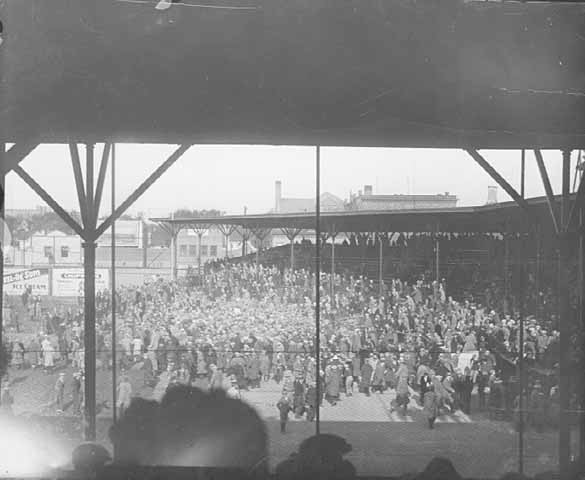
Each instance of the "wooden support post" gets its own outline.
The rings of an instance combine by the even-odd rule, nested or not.
[[[117,349],[116,314],[116,253],[115,228],[116,222],[113,220],[111,228],[111,314],[112,320],[111,324],[112,328],[112,399],[113,423],[117,424]],[[116,208],[115,199],[115,145],[112,145],[111,150],[111,212],[114,213]],[[116,457],[114,451],[114,458]]]
[[[536,257],[535,276],[536,301],[535,310],[535,314],[538,321],[541,321],[540,314],[540,289],[541,258],[541,233],[540,224],[537,224],[535,228]]]
[[[525,198],[525,149],[521,149],[521,185],[520,194],[522,198]]]
[[[519,348],[518,371],[518,377],[520,386],[519,395],[519,402],[518,407],[519,411],[518,434],[518,470],[521,475],[524,471],[524,420],[525,392],[526,385],[524,355],[524,338],[525,328],[524,324],[525,316],[525,310],[524,306],[526,289],[525,288],[526,277],[525,262],[525,247],[526,249],[525,235],[522,233],[521,242],[521,254],[519,260],[520,265],[517,271],[520,277],[519,281],[520,285],[519,300]]]
[[[85,389],[84,393],[85,407],[85,437],[86,441],[96,441],[96,327],[95,290],[95,262],[96,244],[94,239],[83,243],[84,255],[84,304],[85,308],[84,323],[84,341]]]
[[[378,271],[379,293],[379,299],[381,299],[383,295],[383,271],[384,267],[383,250],[383,238],[379,233],[377,236],[379,244],[379,266]]]
[[[3,346],[3,323],[4,319],[3,312],[4,304],[3,306],[4,294],[3,290],[4,266],[4,239],[6,236],[3,230],[6,226],[4,222],[5,220],[5,173],[0,170],[0,222],[2,222],[0,230],[0,280],[0,350]],[[4,142],[0,142],[0,165],[4,165],[5,155],[5,146]],[[3,378],[0,375],[0,393],[2,389],[1,383]],[[0,405],[2,400],[0,396]]]
[[[320,147],[316,146],[316,173],[315,177],[316,189],[316,200],[315,247],[316,260],[315,263],[315,318],[316,332],[315,343],[316,365],[315,364],[316,372],[316,435],[320,435],[320,413],[321,377],[320,372],[321,368],[320,324],[320,239],[321,235],[320,220]]]
[[[564,228],[559,237],[561,266],[560,273],[561,280],[560,291],[560,305],[561,309],[559,346],[560,350],[559,373],[560,414],[559,431],[559,462],[561,478],[567,478],[570,465],[571,452],[569,408],[570,404],[571,372],[571,310],[569,290],[570,286],[569,272],[570,266],[570,236]],[[570,195],[570,150],[563,151],[562,182],[561,225],[566,225],[568,220]]]
[[[438,236],[436,236],[435,241],[435,277],[437,284],[437,286],[440,281],[440,242]]]
[[[332,309],[336,306],[334,298],[335,294],[335,242],[336,234],[332,232],[331,239],[332,239],[331,246],[331,264],[330,287],[330,305]]]
[[[504,293],[504,298],[507,302],[509,291],[509,240],[508,227],[506,224],[506,230],[504,234]],[[507,313],[509,312],[504,312]]]
[[[197,231],[198,239],[198,272],[199,280],[201,283],[201,254],[202,242],[202,238],[203,232],[199,231],[198,233]]]
[[[584,230],[585,226],[585,210],[582,204],[579,207],[579,260],[579,277],[580,317],[581,329],[585,333],[585,234]],[[580,396],[581,394],[580,405],[581,412],[579,424],[580,430],[579,455],[581,459],[585,459],[585,379],[582,375],[581,381]],[[585,358],[583,358],[581,368],[585,372]]]

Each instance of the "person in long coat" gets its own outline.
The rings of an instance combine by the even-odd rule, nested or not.
[[[385,365],[382,360],[378,359],[376,362],[373,375],[372,382],[372,391],[376,391],[382,393],[385,388]]]
[[[64,402],[65,380],[65,373],[60,373],[57,380],[54,388],[55,392],[55,403],[57,407],[57,413],[62,413],[64,409]]]
[[[26,349],[25,357],[25,361],[30,367],[34,369],[39,365],[39,361],[40,345],[36,338],[33,337],[30,341]]]
[[[396,399],[396,404],[397,408],[402,407],[405,413],[408,407],[410,393],[409,392],[408,380],[409,376],[408,372],[408,368],[404,362],[401,362],[396,375],[397,376]]]
[[[363,364],[361,369],[360,376],[360,381],[359,390],[367,395],[365,396],[370,396],[370,390],[373,373],[373,368],[369,359],[366,359]]]
[[[248,359],[247,364],[247,377],[249,381],[250,387],[255,388],[260,388],[260,360],[257,354],[253,352]]]
[[[14,341],[12,344],[12,354],[11,363],[14,368],[20,369],[24,367],[24,356],[25,350],[23,344],[19,341]]]
[[[361,375],[361,360],[358,354],[354,353],[351,361],[352,363],[352,373],[354,378],[354,382],[357,382],[359,378]]]
[[[271,365],[270,357],[266,351],[261,352],[260,361],[260,370],[262,377],[263,381],[266,382],[270,379]]]
[[[144,372],[144,386],[148,386],[150,387],[154,386],[155,381],[154,378],[154,368],[149,353],[144,353],[143,357],[144,359],[142,369]]]
[[[424,413],[428,423],[429,428],[432,429],[434,428],[434,424],[439,412],[439,403],[433,384],[429,388],[425,393],[423,397],[423,407]]]
[[[73,415],[81,415],[82,393],[81,376],[80,372],[74,372],[71,384]]]
[[[326,390],[325,395],[327,400],[333,405],[335,405],[340,395],[340,389],[342,374],[342,366],[338,363],[337,359],[334,359],[331,365],[327,366],[325,370],[326,386]]]
[[[307,389],[305,397],[306,405],[307,417],[307,421],[312,422],[315,418],[317,402],[316,382],[314,381],[309,383]]]
[[[305,405],[305,387],[302,378],[296,377],[293,384],[293,410],[296,418],[300,418],[302,416]]]
[[[43,354],[44,366],[45,370],[52,370],[54,366],[54,349],[51,342],[48,337],[45,337],[41,345],[41,349]]]
[[[387,353],[384,361],[385,367],[385,375],[384,373],[385,380],[385,384],[386,388],[392,389],[396,388],[397,380],[394,369],[395,369],[395,363],[390,353]]]

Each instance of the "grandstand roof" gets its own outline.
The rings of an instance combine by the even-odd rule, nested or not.
[[[534,224],[530,216],[545,228],[551,228],[551,217],[546,197],[527,199],[530,211],[529,215],[514,202],[507,202],[475,207],[463,207],[423,210],[363,211],[328,212],[320,214],[321,231],[346,232],[431,232],[439,230],[445,232],[518,232],[529,231]],[[181,225],[187,228],[191,225],[234,225],[247,228],[270,229],[290,228],[308,230],[315,230],[315,213],[297,213],[295,214],[271,214],[182,219],[152,218],[155,222]],[[555,197],[556,207],[560,206],[560,197]]]
[[[0,140],[10,142],[34,136],[43,142],[96,141],[172,143],[204,143],[476,148],[582,148],[585,144],[585,9],[584,5],[456,0],[204,0],[183,0],[162,13],[154,8],[158,0],[10,0],[0,2],[4,41],[0,47]]]

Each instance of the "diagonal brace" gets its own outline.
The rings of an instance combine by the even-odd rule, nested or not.
[[[191,143],[182,145],[158,168],[131,194],[96,230],[96,239],[100,237],[112,224],[117,219],[168,169],[173,164],[191,147]]]
[[[568,231],[575,221],[576,221],[579,210],[584,208],[585,196],[585,175],[581,177],[576,197],[568,217],[567,224],[563,226],[564,231]]]
[[[554,228],[556,233],[560,233],[559,224],[555,210],[554,205],[554,195],[548,174],[543,159],[540,149],[535,149],[534,152],[536,160],[539,170],[540,174],[546,194],[548,204]]]
[[[105,142],[103,151],[98,178],[98,181],[95,193],[95,197],[94,201],[95,207],[93,211],[94,215],[93,214],[92,223],[94,229],[97,225],[97,223],[99,216],[99,212],[103,193],[104,185],[108,162],[109,155],[111,144]]]
[[[85,233],[83,229],[43,188],[27,173],[18,165],[14,167],[15,174],[16,172],[30,188],[34,191],[71,227],[82,239],[87,240],[85,237]]]
[[[38,145],[38,143],[34,142],[15,143],[9,150],[4,153],[3,163],[0,167],[0,174],[5,175],[10,172],[35,149]]]
[[[473,149],[464,149],[488,174],[493,180],[497,182],[500,187],[505,190],[512,199],[522,208],[528,213],[530,213],[530,209],[528,204],[523,197],[497,172],[477,150]]]
[[[77,193],[82,222],[85,227],[89,226],[89,221],[87,217],[87,210],[85,207],[87,202],[82,172],[80,164],[80,160],[78,148],[76,143],[70,143],[69,147],[72,164],[72,166]]]

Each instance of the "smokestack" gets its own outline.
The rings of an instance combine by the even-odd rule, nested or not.
[[[498,203],[497,196],[497,186],[488,186],[488,191],[487,200],[486,204],[496,204]]]
[[[282,182],[280,181],[276,181],[275,184],[275,207],[274,209],[275,213],[280,213],[281,208],[282,188]]]
[[[364,195],[369,196],[373,195],[373,189],[372,185],[364,185]]]

